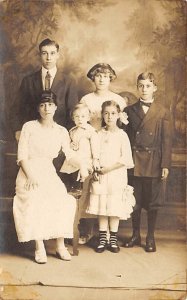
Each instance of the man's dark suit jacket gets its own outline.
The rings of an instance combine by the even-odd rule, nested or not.
[[[135,166],[134,169],[130,170],[129,175],[139,176],[144,177],[160,177],[162,168],[169,168],[171,159],[171,150],[172,130],[170,112],[165,108],[158,102],[154,101],[146,114],[143,111],[140,101],[139,101],[134,104],[130,106],[126,107],[124,111],[127,113],[128,117],[129,124],[127,126],[126,130],[129,137],[132,148],[134,162]]]
[[[33,120],[38,118],[37,108],[37,104],[40,99],[43,90],[42,79],[42,75],[41,70],[36,72],[23,78],[15,101],[12,107],[10,115],[10,120],[11,126],[14,132],[20,130],[21,130],[23,124],[28,121]],[[70,111],[78,101],[77,90],[76,85],[74,80],[60,71],[58,69],[56,74],[51,87],[51,90],[56,94],[57,98],[58,107],[54,118],[57,123],[69,129],[73,125],[70,118]]]

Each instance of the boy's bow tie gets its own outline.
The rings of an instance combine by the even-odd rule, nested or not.
[[[141,105],[144,106],[150,107],[152,103],[153,102],[145,102],[140,100]]]

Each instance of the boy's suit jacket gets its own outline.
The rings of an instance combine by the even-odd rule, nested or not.
[[[124,111],[127,113],[129,122],[127,126],[127,133],[129,137],[131,144],[133,153],[133,157],[135,166],[133,170],[128,173],[135,176],[152,177],[157,177],[161,176],[161,172],[162,168],[169,168],[171,159],[171,139],[172,135],[171,120],[169,111],[156,101],[154,101],[146,114],[143,111],[140,101],[130,106],[126,107]]]
[[[12,107],[10,115],[10,121],[12,129],[15,131],[21,130],[23,124],[27,121],[37,119],[38,115],[36,108],[38,102],[40,98],[41,94],[43,90],[41,70],[38,71],[23,78],[21,85],[19,89],[18,94]],[[59,70],[57,68],[57,72],[53,81],[51,88],[52,91],[56,94],[57,98],[58,107],[54,118],[57,123],[69,129],[73,125],[70,119],[70,111],[73,107],[78,101],[77,90],[75,82],[73,79],[67,76]]]

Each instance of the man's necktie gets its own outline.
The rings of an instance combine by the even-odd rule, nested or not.
[[[47,71],[45,79],[45,90],[50,90],[51,84],[51,76],[49,72]]]
[[[150,107],[152,103],[153,102],[148,102],[140,101],[141,105],[143,106]]]

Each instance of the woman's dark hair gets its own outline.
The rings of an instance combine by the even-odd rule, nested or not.
[[[48,91],[43,91],[41,95],[37,104],[37,119],[40,119],[40,115],[38,111],[38,109],[40,104],[48,102],[49,103],[54,103],[57,107],[57,102],[55,93],[54,93],[50,90],[46,90]]]
[[[51,91],[52,90],[46,90],[48,91],[43,91],[39,100],[38,105],[42,103],[47,103],[45,102],[54,103],[57,107],[57,99],[56,94]]]
[[[105,101],[102,105],[101,113],[102,115],[102,127],[105,127],[106,125],[105,121],[104,120],[103,115],[105,108],[109,106],[113,106],[116,107],[118,113],[122,112],[121,111],[119,104],[112,100],[108,100],[110,101]],[[120,128],[122,125],[122,123],[119,118],[117,121],[117,126]]]
[[[117,77],[115,72],[109,64],[103,63],[99,63],[95,65],[88,71],[87,76],[87,77],[93,81],[94,81],[95,77],[98,73],[109,73],[110,81],[112,81]]]

